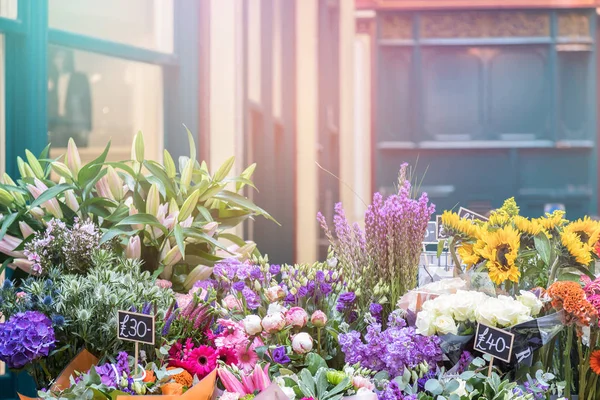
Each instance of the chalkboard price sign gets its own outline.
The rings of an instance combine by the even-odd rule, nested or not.
[[[470,210],[463,207],[460,207],[458,214],[460,218],[468,219],[472,221],[475,220],[486,222],[490,219],[482,215]]]
[[[514,339],[514,334],[508,332],[497,328],[487,326],[482,324],[478,324],[475,339],[474,349],[506,362],[510,362]]]
[[[437,234],[437,225],[436,221],[429,221],[427,227],[427,228],[423,242],[425,244],[437,244],[436,236]]]
[[[436,215],[436,240],[443,240],[448,238],[443,229],[442,219],[442,215]]]
[[[118,338],[122,340],[154,345],[155,341],[155,323],[154,316],[119,310],[118,313]]]

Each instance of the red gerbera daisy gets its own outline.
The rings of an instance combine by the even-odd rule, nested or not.
[[[220,348],[217,353],[218,359],[225,363],[227,365],[232,365],[237,363],[238,361],[237,353],[234,349],[224,348]]]
[[[191,351],[187,356],[187,360],[184,361],[182,367],[193,375],[197,375],[199,379],[203,378],[216,368],[217,354],[214,349],[208,346],[199,346]]]
[[[590,361],[590,366],[593,371],[598,375],[600,375],[600,350],[596,350],[591,354]]]

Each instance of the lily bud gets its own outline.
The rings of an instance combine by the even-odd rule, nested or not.
[[[60,176],[69,179],[73,179],[72,174],[68,167],[63,163],[58,161],[56,161],[51,164],[53,171],[57,173]]]
[[[80,206],[72,190],[69,190],[65,191],[65,203],[72,211],[77,212],[78,212]]]
[[[107,198],[111,200],[115,200],[110,189],[108,182],[107,176],[104,176],[100,179],[99,179],[95,186],[99,196],[105,198]]]
[[[42,179],[44,176],[44,172],[39,162],[35,156],[29,150],[25,150],[27,160],[36,178]]]
[[[18,191],[15,191],[11,193],[16,203],[22,206],[26,204],[25,200],[22,194]],[[8,174],[4,173],[3,177],[0,180],[0,182],[6,185],[15,186],[16,186],[15,182],[12,180]]]
[[[35,207],[30,209],[30,212],[35,219],[39,221],[42,220],[45,215],[45,212],[39,207]]]
[[[158,214],[160,202],[160,196],[159,189],[157,185],[153,184],[150,189],[147,197],[146,206],[146,213],[155,216],[159,215]]]
[[[79,153],[76,145],[73,139],[71,137],[68,142],[68,145],[66,159],[66,163],[73,176],[76,178],[81,168],[81,161]]]
[[[183,191],[185,193],[189,187],[192,179],[192,177],[194,166],[195,161],[191,159],[190,158],[187,162],[185,167],[181,174],[180,184]]]
[[[202,227],[202,230],[208,235],[212,237],[216,232],[218,228],[218,222],[213,221],[208,223]]]
[[[30,166],[26,163],[25,163],[21,157],[17,157],[17,160],[18,168],[22,178],[36,178],[36,177],[33,171]]]
[[[180,222],[187,219],[191,216],[197,205],[200,194],[199,190],[195,190],[185,201],[182,206],[178,216],[178,221]]]
[[[189,273],[185,280],[183,284],[185,290],[190,290],[197,281],[208,279],[212,273],[213,268],[203,265],[198,265]]]
[[[141,257],[141,244],[139,236],[135,235],[130,238],[125,250],[125,254],[127,258],[132,259],[140,259]]]
[[[170,249],[162,261],[164,265],[168,266],[172,266],[174,265],[182,259],[182,255],[181,250],[180,250],[178,245],[176,245],[171,249]]]
[[[108,184],[110,191],[115,199],[115,200],[119,201],[124,197],[123,190],[123,183],[121,179],[118,175],[116,171],[112,166],[108,166],[107,171],[107,176],[106,174]]]
[[[179,213],[179,207],[177,204],[176,200],[173,198],[171,198],[169,202],[169,204],[168,213],[171,214]]]
[[[1,188],[0,189],[0,204],[7,207],[11,205],[14,201],[14,199],[12,195],[7,191]]]
[[[19,221],[19,227],[22,235],[24,239],[25,239],[34,234],[35,232],[27,223],[23,221]]]

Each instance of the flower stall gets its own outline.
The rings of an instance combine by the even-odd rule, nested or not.
[[[2,268],[12,268],[15,273],[0,286],[0,358],[11,370],[30,375],[37,386],[31,395],[41,399],[124,399],[148,396],[166,399],[399,400],[455,400],[478,399],[526,400],[560,398],[597,399],[600,395],[600,336],[599,331],[600,281],[595,274],[600,235],[600,223],[587,218],[569,222],[561,211],[536,218],[522,217],[513,198],[486,217],[451,210],[440,213],[438,253],[449,253],[453,277],[419,279],[425,233],[436,212],[425,193],[417,197],[407,165],[401,166],[397,192],[385,198],[376,192],[361,225],[348,223],[342,204],[336,205],[333,221],[316,216],[331,245],[328,258],[311,264],[275,265],[253,244],[231,233],[231,229],[249,218],[273,218],[243,194],[253,187],[251,165],[240,176],[230,177],[233,158],[212,174],[196,156],[190,134],[190,155],[175,162],[165,150],[163,164],[145,159],[143,136],[137,135],[128,161],[105,162],[108,151],[84,166],[72,141],[64,158],[49,160],[47,150],[37,158],[27,151],[26,159],[18,159],[20,177],[3,176],[0,181],[0,246]]]

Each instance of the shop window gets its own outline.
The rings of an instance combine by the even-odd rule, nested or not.
[[[53,28],[144,48],[169,53],[173,52],[173,0],[105,0],[101,1],[93,0],[49,0],[49,26]]]
[[[108,141],[112,143],[109,158],[113,160],[124,160],[130,158],[130,145],[136,132],[143,131],[146,147],[147,158],[159,159],[163,148],[163,123],[162,72],[160,66],[146,64],[109,57],[102,55],[50,45],[48,65],[48,128],[49,140],[52,145],[51,157],[55,157],[63,153],[69,138],[73,138],[80,149],[83,161],[90,161],[98,156]]]
[[[0,17],[5,18],[12,19],[16,19],[17,17],[17,0],[0,0]]]

